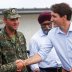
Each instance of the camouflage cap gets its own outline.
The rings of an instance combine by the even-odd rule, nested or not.
[[[2,12],[5,18],[12,19],[13,18],[17,18],[22,17],[16,12],[18,11],[14,8],[9,8],[11,9],[7,9]]]

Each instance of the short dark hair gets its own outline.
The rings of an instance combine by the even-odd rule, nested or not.
[[[65,15],[67,16],[67,20],[71,20],[72,10],[70,6],[68,4],[64,3],[58,3],[60,4],[55,4],[51,6],[51,10],[54,12],[59,14],[60,16],[61,17]]]

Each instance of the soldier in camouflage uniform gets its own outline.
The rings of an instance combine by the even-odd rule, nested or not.
[[[4,14],[3,20],[5,24],[5,26],[3,30],[1,31],[0,36],[0,72],[18,72],[16,71],[17,67],[15,61],[18,59],[26,59],[27,57],[26,45],[26,41],[24,35],[20,32],[17,31],[18,26],[19,24],[19,20],[18,20],[20,16],[17,12],[16,9],[12,8],[11,9],[5,10],[3,12],[3,16]],[[28,68],[23,68],[23,70],[19,72],[28,72],[27,69]]]

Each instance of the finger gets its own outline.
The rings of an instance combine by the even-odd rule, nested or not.
[[[18,62],[22,60],[20,59],[18,60],[14,61],[17,62]]]
[[[23,60],[19,59],[21,60],[16,60],[15,62],[17,63],[22,62],[23,64]]]

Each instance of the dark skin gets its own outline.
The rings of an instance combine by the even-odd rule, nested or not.
[[[47,31],[48,32],[52,27],[52,22],[47,20],[45,21],[41,24],[40,25],[42,30]],[[39,68],[37,68],[32,72],[40,72]]]
[[[49,21],[45,20],[47,21],[44,21],[41,25],[41,29],[43,30],[44,34],[46,34],[47,35],[49,30],[52,28],[52,24],[51,23],[53,22]]]

